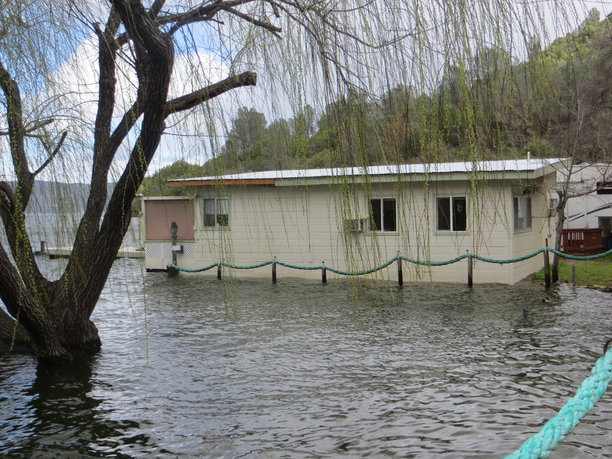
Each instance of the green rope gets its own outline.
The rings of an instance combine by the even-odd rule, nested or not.
[[[552,248],[547,248],[545,249],[556,254],[564,258],[578,260],[592,260],[605,257],[606,256],[612,254],[612,249],[602,253],[594,255],[588,256],[579,256],[567,254],[564,253]]]
[[[394,262],[398,258],[397,256],[392,258],[383,264],[368,270],[358,271],[343,271],[330,267],[326,267],[326,269],[334,273],[350,276],[356,276],[370,274],[385,268]]]
[[[324,268],[324,266],[305,266],[295,265],[280,261],[276,261],[276,264],[282,266],[293,269],[306,270],[319,270]]]
[[[168,268],[175,269],[182,272],[190,273],[194,273],[203,272],[211,269],[218,266],[220,264],[218,263],[214,263],[210,265],[205,267],[195,269],[191,269],[180,267],[174,264],[168,265]]]
[[[471,255],[467,253],[452,259],[444,261],[437,261],[439,262],[431,261],[426,261],[413,259],[403,256],[399,256],[403,260],[415,264],[426,266],[442,266],[452,264],[470,256]]]
[[[612,348],[597,360],[591,372],[591,376],[584,380],[574,395],[559,412],[555,417],[551,419],[541,428],[539,432],[524,442],[518,450],[506,457],[506,459],[525,459],[546,458],[563,440],[579,422],[581,418],[590,412],[593,407],[603,396],[612,378]]]
[[[235,265],[223,262],[217,264],[229,268],[243,270],[254,269],[266,266],[271,264],[275,262],[271,261],[266,261],[264,262],[252,265]]]
[[[378,266],[367,270],[357,271],[345,271],[324,265],[314,266],[309,266],[297,265],[275,260],[269,260],[261,263],[250,265],[235,265],[224,262],[218,262],[202,268],[194,269],[183,268],[173,264],[169,265],[170,268],[189,273],[193,273],[202,272],[211,269],[220,265],[228,268],[244,270],[260,268],[274,263],[291,269],[302,270],[320,270],[324,269],[337,274],[349,276],[356,276],[370,274],[383,269],[399,259],[403,260],[410,263],[426,266],[440,266],[449,265],[470,257],[486,263],[504,264],[520,262],[536,256],[546,251],[556,254],[563,258],[578,260],[592,260],[604,257],[612,254],[612,249],[600,254],[587,256],[579,256],[566,254],[553,248],[545,247],[523,256],[509,259],[494,259],[474,254],[467,253],[451,259],[443,261],[428,261],[412,259],[404,256],[397,256]]]

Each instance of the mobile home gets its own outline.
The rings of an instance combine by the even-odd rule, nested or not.
[[[175,257],[177,266],[194,269],[220,262],[245,266],[273,259],[305,267],[324,265],[347,271],[368,270],[399,254],[426,264],[404,263],[405,280],[421,281],[466,282],[465,262],[430,267],[426,263],[447,260],[469,253],[500,260],[524,256],[544,246],[546,237],[553,237],[554,223],[549,206],[555,194],[556,169],[563,161],[559,159],[495,161],[397,165],[347,168],[269,171],[175,180],[168,181],[168,186],[180,186],[188,192],[179,197],[150,197],[143,199],[144,240],[146,267],[150,271],[165,270]],[[475,262],[474,282],[513,284],[542,267],[541,256],[515,263],[507,264]],[[269,268],[245,270],[226,269],[225,276],[270,276]],[[319,273],[306,270],[295,271],[280,267],[279,276],[318,277]],[[394,278],[394,269],[386,268],[370,275],[381,280]],[[215,275],[214,269],[204,274]]]

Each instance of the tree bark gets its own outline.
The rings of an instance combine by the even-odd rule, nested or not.
[[[558,251],[560,251],[562,246],[563,228],[566,217],[565,216],[565,207],[567,203],[567,194],[561,190],[557,190],[558,197],[558,201],[556,209],[557,215],[556,231],[554,248]],[[556,252],[553,257],[553,260],[551,268],[551,279],[554,284],[559,281],[559,267],[560,257]]]
[[[216,83],[174,99],[169,99],[168,94],[174,62],[172,33],[187,24],[212,20],[219,11],[229,12],[244,20],[250,19],[233,8],[253,0],[205,3],[200,7],[181,14],[160,16],[164,1],[157,0],[148,12],[139,0],[111,0],[112,7],[103,31],[94,24],[98,42],[98,107],[94,126],[93,163],[90,192],[84,213],[76,233],[71,255],[61,278],[51,283],[39,271],[31,246],[25,223],[25,212],[35,178],[57,155],[65,138],[65,133],[57,147],[35,172],[30,171],[24,138],[31,133],[24,127],[21,97],[17,83],[0,62],[0,87],[5,95],[11,152],[18,185],[13,189],[8,183],[0,182],[0,213],[8,238],[11,255],[0,245],[0,297],[7,310],[0,309],[0,349],[30,348],[41,360],[67,362],[99,351],[101,342],[98,331],[90,318],[103,289],[130,222],[132,202],[160,142],[166,117],[190,109],[235,88],[256,84],[256,74],[249,72],[230,76]],[[115,103],[117,56],[122,46],[130,46],[137,77],[137,92],[136,99],[117,124],[113,125],[113,118],[117,116]],[[119,149],[138,123],[139,133],[127,164],[107,204],[107,183],[109,171]],[[259,20],[261,27],[275,33],[281,30]],[[42,127],[49,123],[36,123]]]

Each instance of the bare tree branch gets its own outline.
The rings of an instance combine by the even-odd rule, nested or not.
[[[104,150],[105,145],[109,138],[113,113],[115,97],[116,81],[115,70],[116,72],[116,53],[119,46],[115,43],[114,36],[120,24],[119,18],[114,8],[110,12],[104,32],[96,24],[95,28],[98,39],[98,46],[99,50],[98,61],[99,69],[100,73],[98,85],[98,94],[99,100],[94,129],[95,142],[94,149],[94,167],[99,164],[97,158]]]
[[[38,137],[38,135],[33,135],[32,133],[50,124],[56,120],[52,119],[48,119],[41,121],[37,121],[30,125],[25,128],[25,136],[34,137]],[[0,136],[5,136],[9,135],[9,131],[0,131]]]
[[[157,17],[161,11],[165,3],[165,0],[155,0],[149,10],[149,15],[152,17]]]
[[[189,94],[179,97],[167,102],[165,112],[167,117],[171,114],[190,109],[228,91],[239,87],[256,85],[257,75],[252,72],[245,72],[239,75],[229,77],[219,82]]]
[[[335,23],[328,20],[328,14],[322,12],[312,5],[305,7],[298,2],[285,0],[277,2],[269,1],[276,9],[280,9],[295,22],[301,25],[311,35],[316,37],[319,30],[315,24],[307,24],[306,21],[301,20],[299,16],[292,12],[287,6],[291,7],[298,11],[302,17],[309,18],[305,11],[310,10],[316,12],[316,18],[320,20],[322,24],[328,27],[339,35],[347,37],[356,42],[365,46],[370,49],[380,49],[388,46],[394,43],[400,42],[406,38],[414,35],[411,33],[407,33],[402,36],[377,44],[369,42],[363,39],[356,34],[340,27]]]
[[[181,28],[187,25],[198,22],[209,21],[220,11],[227,8],[231,8],[252,2],[255,0],[236,0],[228,1],[218,0],[209,4],[201,5],[198,7],[186,12],[162,16],[157,19],[157,23],[160,25],[173,24],[168,34],[172,35]]]
[[[23,114],[21,96],[17,83],[11,76],[4,66],[0,62],[0,86],[5,94],[7,109],[6,115],[8,122],[11,153],[14,170],[18,180],[18,196],[22,209],[26,209],[32,189],[33,181],[33,177],[29,170],[28,161],[25,151],[24,139],[25,137],[25,129],[23,121]]]
[[[75,235],[75,241],[80,241],[74,246],[73,255],[80,256],[89,252],[91,241],[97,230],[99,221],[103,212],[107,194],[107,180],[108,172],[116,151],[108,148],[113,114],[115,103],[116,77],[116,56],[119,46],[114,37],[121,23],[119,16],[115,8],[112,7],[103,32],[98,25],[94,25],[94,29],[98,38],[98,62],[100,74],[98,84],[98,108],[95,119],[94,134],[93,163],[89,197],[87,201],[85,212]]]
[[[71,306],[76,316],[88,319],[95,306],[128,226],[131,213],[130,206],[137,189],[158,146],[163,132],[166,104],[174,60],[171,38],[162,32],[139,0],[113,0],[112,4],[126,30],[127,35],[133,44],[136,58],[136,73],[138,80],[138,93],[143,103],[133,108],[133,113],[143,115],[140,133],[129,162],[114,190],[101,225],[97,226],[99,203],[89,206],[90,201],[100,198],[91,194],[87,210],[78,232],[89,237],[85,240],[77,240],[64,274],[59,282],[58,294],[70,302],[68,291],[76,289],[79,302],[71,301]],[[109,156],[115,154],[116,150],[108,148],[109,140],[101,151],[106,155],[98,161],[107,161]],[[99,171],[92,176],[92,181],[106,182],[106,171]],[[84,228],[89,225],[87,211],[95,216],[94,227],[90,232]],[[124,129],[135,120],[128,120],[124,117]],[[106,135],[105,129],[100,135]]]
[[[33,176],[37,176],[42,170],[48,166],[48,165],[55,157],[59,152],[68,133],[66,130],[62,135],[58,143],[55,148],[49,155],[49,156],[37,170],[32,173]]]
[[[17,177],[17,182],[14,191],[10,191],[5,183],[2,187],[4,201],[1,214],[9,245],[20,277],[23,282],[30,292],[37,292],[44,296],[42,290],[48,285],[48,281],[41,273],[35,260],[25,222],[25,213],[33,188],[34,176],[29,169],[28,160],[25,150],[25,136],[26,130],[24,126],[21,94],[17,83],[0,62],[0,86],[5,95],[10,146],[10,150],[14,171]],[[0,277],[5,274],[0,273]]]
[[[228,12],[238,17],[259,27],[261,27],[273,33],[280,38],[278,34],[282,32],[282,29],[271,24],[270,23],[259,20],[241,12],[240,11],[230,7],[224,7],[223,9]]]
[[[15,200],[15,196],[13,190],[7,182],[3,181],[0,184],[0,192],[4,193],[0,197],[0,212],[4,211],[9,212],[13,210]],[[7,218],[4,214],[2,218]]]

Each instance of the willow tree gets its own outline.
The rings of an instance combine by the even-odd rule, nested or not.
[[[25,217],[36,178],[61,152],[67,133],[62,134],[54,145],[48,145],[48,158],[35,166],[29,153],[27,139],[53,123],[53,118],[37,120],[27,119],[19,80],[8,70],[27,63],[5,61],[22,57],[4,54],[0,63],[0,85],[3,95],[5,121],[15,183],[0,182],[0,212],[10,251],[0,246],[0,297],[6,308],[0,308],[0,335],[5,342],[27,344],[41,359],[66,360],[97,352],[102,344],[96,327],[90,319],[130,222],[131,204],[160,142],[167,119],[176,113],[188,111],[226,92],[242,87],[256,84],[256,73],[248,71],[229,75],[225,78],[176,97],[169,97],[170,84],[177,75],[173,73],[177,37],[184,29],[204,23],[216,27],[231,18],[275,35],[281,34],[283,30],[272,22],[284,15],[299,22],[319,16],[323,21],[325,10],[306,11],[298,2],[238,0],[190,2],[184,6],[165,8],[164,1],[157,0],[148,5],[136,0],[115,0],[99,8],[108,12],[104,25],[92,21],[89,25],[97,38],[97,108],[92,130],[90,194],[74,240],[73,251],[61,277],[54,281],[48,280],[38,267],[26,227]],[[51,22],[57,19],[50,7],[29,24],[23,15],[35,6],[22,2],[15,2],[3,18],[4,36],[29,28],[40,28],[49,32],[50,42],[57,27]],[[125,108],[118,103],[118,81],[121,67],[127,64],[133,69],[134,100]],[[109,172],[120,151],[130,140],[133,145],[124,168],[109,199],[106,194]],[[85,6],[75,3],[63,18],[83,23]],[[70,24],[64,22],[62,29],[70,37]],[[40,58],[45,58],[44,43],[36,43],[42,46]]]
[[[360,2],[356,0],[206,0],[178,2],[128,0],[49,2],[15,0],[4,3],[0,18],[0,79],[5,157],[11,155],[11,174],[0,185],[0,212],[7,243],[0,248],[0,342],[26,345],[41,359],[66,361],[97,352],[102,344],[91,317],[130,222],[131,204],[168,126],[184,125],[197,110],[214,114],[208,104],[242,87],[253,86],[264,75],[276,75],[274,90],[288,95],[281,103],[303,107],[313,99],[330,103],[334,96],[388,90],[401,84],[416,89],[416,127],[404,130],[419,138],[419,161],[445,160],[442,146],[449,114],[443,104],[426,107],[428,98],[439,85],[439,70],[452,65],[460,69],[456,95],[468,159],[488,158],[484,111],[479,108],[467,75],[477,49],[489,44],[511,49],[522,37],[526,40],[536,33],[546,36],[542,19],[544,6],[502,1],[463,2],[406,0]],[[74,238],[72,253],[61,275],[51,281],[38,266],[26,225],[26,211],[30,202],[35,181],[70,149],[75,156],[91,167],[89,195]],[[77,45],[92,36],[95,43],[95,90],[87,88],[76,102],[70,89],[52,90],[49,75],[61,80],[61,67],[76,51]],[[339,125],[336,143],[342,154],[367,159],[366,137],[348,108]],[[201,61],[201,50],[214,50],[224,65],[224,74],[198,65],[203,77],[193,78],[191,72]],[[59,107],[74,106],[94,106],[93,116],[62,116]],[[122,164],[112,193],[107,192],[111,170]],[[573,8],[555,4],[561,18],[575,15]],[[74,65],[81,66],[86,80],[87,55]],[[193,63],[193,67],[178,66],[179,61]],[[519,29],[518,38],[507,32]],[[388,152],[385,157],[402,157]]]

